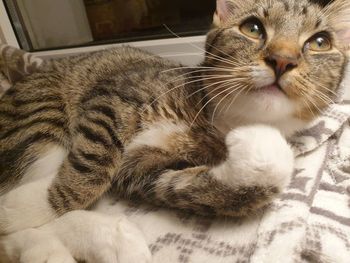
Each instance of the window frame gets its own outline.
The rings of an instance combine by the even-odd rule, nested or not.
[[[165,58],[168,58],[187,65],[195,65],[200,63],[204,56],[204,50],[205,36],[194,36],[190,37],[177,37],[165,39],[160,39],[120,43],[112,44],[96,45],[81,47],[55,49],[48,51],[36,51],[32,53],[44,58],[50,58],[67,56],[104,49],[124,45],[128,45],[143,49],[150,52]],[[17,39],[16,34],[12,25],[10,19],[3,1],[0,1],[0,40],[4,43],[20,49],[20,45]]]
[[[9,17],[3,1],[0,1],[0,36],[1,42],[5,43],[14,47],[18,48],[20,47]]]

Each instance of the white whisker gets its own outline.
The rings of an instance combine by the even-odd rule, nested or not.
[[[226,108],[225,112],[226,114],[231,107],[240,94],[242,93],[244,89],[241,89],[235,96],[231,101],[228,107]],[[250,90],[246,91],[249,92],[249,91]]]
[[[205,107],[209,105],[209,103],[222,94],[231,89],[231,87],[228,88],[220,92],[209,100],[209,101],[205,103],[205,104],[198,112],[194,118],[194,119],[191,124],[190,126],[192,127],[196,120],[200,114],[205,108]]]
[[[228,97],[242,87],[239,85],[236,86],[238,87],[230,87],[234,89],[232,90],[227,94],[219,101],[214,109],[213,113],[212,114],[211,122],[213,125],[214,121],[216,112],[222,102]]]
[[[233,86],[231,85],[236,85],[237,83],[233,81],[229,81],[231,80],[227,81],[221,84],[220,85],[209,92],[205,94],[205,96],[195,105],[197,106],[203,102],[203,100],[204,100],[211,94],[215,92],[220,89],[221,89],[230,85]],[[208,88],[208,87],[209,86],[205,87]],[[212,86],[211,84],[210,86]]]
[[[205,50],[195,45],[189,43],[189,45],[201,51],[211,55],[219,59],[221,60],[219,61],[225,62],[231,65],[235,66],[239,66],[239,61],[233,57],[219,50],[219,51],[233,59],[235,60],[233,61],[229,60],[216,55]],[[181,37],[171,30],[168,26],[164,24],[164,26],[170,33],[179,38],[181,38]]]

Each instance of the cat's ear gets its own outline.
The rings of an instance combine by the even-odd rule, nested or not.
[[[219,26],[223,24],[229,19],[232,14],[233,10],[233,5],[232,0],[216,0],[216,13],[215,11],[213,22],[214,26]]]
[[[338,37],[338,39],[343,46],[348,49],[350,48],[350,1],[348,0],[334,0],[333,2],[326,7],[325,14],[332,24],[332,26],[335,30]]]

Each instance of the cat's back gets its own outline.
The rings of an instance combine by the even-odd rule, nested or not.
[[[170,80],[177,78],[176,83],[180,83],[182,79],[177,76],[182,72],[172,69],[182,66],[149,53],[130,47],[125,46],[62,59],[52,60],[46,67],[16,83],[3,97],[0,101],[0,140],[5,140],[9,134],[18,133],[19,138],[28,129],[38,122],[43,123],[49,123],[59,127],[65,127],[69,129],[71,124],[86,104],[92,100],[102,103],[113,104],[116,110],[120,110],[124,107],[138,108],[151,102],[169,89],[181,93],[181,89],[173,89],[175,82]]]
[[[5,108],[17,111],[31,107],[38,103],[53,102],[68,106],[71,110],[78,105],[86,94],[96,91],[97,93],[99,87],[104,86],[108,89],[112,88],[120,92],[122,97],[128,97],[140,100],[148,100],[155,97],[160,94],[173,87],[174,83],[168,80],[177,78],[177,83],[181,83],[178,77],[182,73],[179,69],[171,70],[182,66],[161,58],[145,51],[127,46],[120,47],[104,50],[61,59],[52,60],[51,63],[47,63],[47,67],[25,78],[21,81],[16,83],[3,97],[0,101],[0,113],[6,112]],[[0,114],[0,124],[6,122],[5,114]]]
[[[104,86],[108,89],[113,89],[118,92],[127,99],[148,100],[155,97],[169,89],[173,88],[175,83],[171,80],[176,78],[176,84],[181,83],[181,79],[185,82],[185,78],[178,77],[186,71],[181,69],[182,65],[175,63],[139,49],[128,46],[124,46],[80,55],[75,57],[71,57],[58,60],[52,62],[52,70],[50,74],[57,74],[61,79],[59,85],[61,94],[66,101],[80,99],[85,95],[93,90],[97,91],[99,87]]]
[[[163,96],[170,89],[178,93],[175,101],[185,101],[180,88],[176,89],[172,79],[177,78],[177,84],[181,83],[181,71],[172,69],[180,67],[178,64],[165,60],[146,52],[130,47],[122,47],[51,61],[47,67],[15,84],[4,96],[0,101],[0,185],[10,179],[13,174],[20,174],[31,163],[46,144],[51,143],[58,144],[69,150],[77,123],[88,111],[95,115],[101,114],[114,120],[118,116],[118,131],[124,143],[131,138],[141,121],[140,113],[145,105],[152,105],[154,99],[165,100],[159,104],[163,107],[167,103],[173,103],[175,97]],[[149,115],[153,118],[158,110],[154,109]],[[167,105],[169,109],[174,106]]]
[[[181,67],[181,65],[162,58],[158,56],[139,49],[128,46],[124,46],[120,47],[109,49],[58,60],[53,62],[55,70],[64,75],[67,80],[74,80],[87,81],[87,82],[110,78],[123,78],[133,80],[133,78],[144,79],[151,78],[156,72],[158,78],[165,79],[177,73],[169,73],[166,71],[174,68]]]
[[[4,98],[0,103],[11,97],[37,96],[48,95],[61,97],[68,94],[71,99],[74,93],[78,94],[89,88],[89,85],[93,85],[103,80],[110,80],[114,79],[116,82],[133,83],[142,82],[143,85],[149,80],[162,82],[169,80],[169,77],[179,75],[180,69],[172,71],[171,69],[181,67],[182,65],[163,59],[158,56],[130,46],[124,46],[120,47],[94,52],[61,59],[53,59],[50,63],[46,63],[47,67],[28,76],[13,86],[10,91],[5,94]]]

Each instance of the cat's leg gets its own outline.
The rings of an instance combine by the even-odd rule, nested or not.
[[[56,212],[58,216],[70,211],[85,209],[89,207],[93,204],[110,188],[113,176],[120,165],[123,147],[117,136],[117,123],[112,121],[111,116],[107,116],[96,110],[94,111],[87,108],[85,113],[80,116],[75,128],[75,135],[72,141],[72,146],[58,173],[48,191],[49,195],[48,199],[51,206]]]
[[[105,116],[87,109],[76,124],[75,133],[69,153],[57,147],[42,156],[39,156],[39,160],[32,165],[23,177],[24,183],[7,194],[0,197],[0,234],[6,234],[32,227],[37,227],[65,213],[73,210],[86,209],[95,202],[110,187],[112,179],[120,163],[122,152],[122,143],[117,139],[115,123],[106,120]],[[28,173],[35,175],[28,177]],[[32,176],[37,179],[31,181]],[[55,156],[50,159],[46,156]]]
[[[115,123],[110,120],[111,116],[106,117],[98,111],[85,110],[77,121],[69,153],[61,147],[55,146],[46,153],[39,157],[37,161],[30,167],[23,177],[21,185],[8,193],[0,197],[0,234],[7,234],[28,228],[42,225],[62,214],[74,210],[85,209],[92,205],[110,187],[112,179],[121,161],[122,149],[122,144],[117,137]]]
[[[266,126],[255,126],[238,128],[227,135],[226,142],[228,153],[221,162],[214,165],[204,165],[196,166],[193,158],[202,159],[200,164],[221,155],[226,145],[221,145],[212,138],[207,141],[202,141],[208,134],[204,131],[195,133],[196,138],[189,138],[188,131],[172,133],[164,129],[158,131],[157,139],[164,139],[161,143],[153,138],[137,138],[126,151],[124,163],[117,177],[113,189],[117,194],[148,201],[158,205],[190,210],[198,214],[209,215],[216,214],[234,216],[243,216],[252,212],[265,205],[281,192],[288,183],[293,170],[294,157],[291,150],[286,141],[276,129]],[[180,152],[183,144],[191,151],[185,152]],[[186,164],[189,159],[193,160]]]
[[[18,232],[4,237],[0,245],[0,256],[7,259],[5,263],[11,262],[32,263],[50,262],[51,263],[66,263],[75,262],[73,258],[88,262],[111,263],[147,263],[151,261],[151,254],[141,231],[133,224],[124,217],[117,215],[110,216],[88,211],[74,211],[68,213],[45,225],[37,229],[30,229]]]

